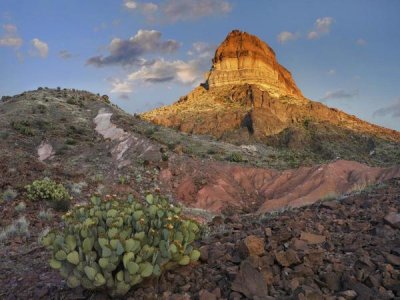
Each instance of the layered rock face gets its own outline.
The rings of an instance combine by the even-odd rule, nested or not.
[[[224,41],[218,48],[215,53],[211,70],[208,74],[207,81],[210,88],[225,85],[255,84],[264,89],[274,96],[279,96],[290,95],[302,97],[301,91],[297,87],[291,75],[291,73],[278,63],[274,52],[268,45],[255,36],[238,30],[234,30],[228,35]]]
[[[244,208],[263,213],[304,206],[312,204],[322,199],[334,198],[342,194],[362,189],[367,186],[385,181],[389,179],[400,177],[400,166],[389,168],[370,167],[353,161],[338,160],[327,164],[282,171],[249,167],[218,162],[194,160],[182,162],[178,159],[171,162],[168,169],[161,170],[160,180],[173,191],[177,199],[187,205],[218,213],[227,208],[235,208],[239,210]]]
[[[155,124],[173,128],[189,133],[211,135],[215,137],[242,143],[252,139],[262,140],[281,133],[285,130],[297,127],[302,127],[310,122],[353,131],[362,134],[372,135],[387,140],[400,142],[400,132],[388,129],[368,123],[338,110],[304,98],[301,92],[297,87],[290,73],[277,62],[274,51],[265,43],[253,35],[235,30],[230,33],[216,51],[211,70],[208,74],[207,81],[172,105],[159,108],[141,115],[142,118]]]

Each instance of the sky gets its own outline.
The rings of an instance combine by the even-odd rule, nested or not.
[[[291,72],[298,86],[306,97],[355,115],[360,118],[389,128],[400,130],[400,33],[400,0],[350,0],[346,1],[310,0],[128,0],[0,0],[0,96],[17,94],[40,87],[57,87],[81,89],[102,94],[108,94],[113,102],[130,113],[138,113],[163,105],[171,104],[203,81],[203,75],[210,67],[214,51],[232,29],[238,29],[258,36],[275,50],[279,62]]]

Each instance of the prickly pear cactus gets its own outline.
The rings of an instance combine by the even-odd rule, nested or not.
[[[145,203],[141,203],[130,197],[126,200],[119,199],[112,197],[102,200],[98,197],[92,197],[90,205],[86,206],[76,207],[63,217],[65,224],[64,230],[60,232],[52,231],[42,239],[42,244],[52,251],[52,257],[49,262],[51,267],[58,270],[71,288],[82,286],[88,290],[106,289],[111,296],[121,296],[125,294],[134,286],[151,276],[158,276],[165,270],[178,265],[186,265],[193,261],[199,260],[200,252],[194,248],[192,244],[199,235],[199,228],[196,222],[181,218],[180,213],[180,208],[169,204],[165,199],[153,196],[149,193]]]

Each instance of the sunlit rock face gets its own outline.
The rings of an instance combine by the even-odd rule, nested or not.
[[[173,128],[188,133],[210,135],[226,141],[238,143],[249,143],[253,140],[264,141],[272,137],[287,144],[287,132],[294,132],[295,139],[303,140],[304,145],[310,142],[311,134],[307,126],[310,122],[319,126],[316,132],[329,127],[331,132],[340,132],[339,136],[349,136],[344,130],[349,130],[362,134],[372,135],[387,140],[400,141],[400,133],[368,123],[337,109],[330,108],[321,103],[312,101],[304,97],[292,78],[291,73],[278,63],[274,51],[256,36],[235,30],[230,33],[217,49],[205,82],[171,105],[158,108],[140,115],[140,117],[155,124]]]
[[[218,48],[215,53],[211,70],[206,76],[209,88],[225,85],[255,84],[267,91],[272,96],[283,96],[288,95],[302,97],[302,93],[295,84],[290,72],[278,63],[274,52],[267,44],[255,36],[238,30],[235,30],[228,34],[224,41]]]

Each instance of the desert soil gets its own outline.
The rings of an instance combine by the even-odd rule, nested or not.
[[[286,211],[279,214],[253,215],[231,214],[215,217],[208,225],[209,230],[198,243],[202,254],[201,259],[197,264],[166,272],[160,278],[149,281],[142,286],[131,290],[125,298],[133,299],[300,299],[400,299],[400,179],[393,179],[388,182],[366,190],[337,199],[317,203],[311,206]],[[37,239],[42,229],[48,226],[61,226],[59,214],[50,221],[44,221],[38,218],[37,212],[42,208],[28,201],[24,214],[30,222],[31,230],[29,238],[14,237],[0,248],[0,299],[109,299],[105,293],[95,293],[77,289],[69,289],[57,273],[48,266],[49,253],[38,244]],[[3,213],[1,223],[6,224],[19,216],[13,205],[2,203],[0,209]]]

